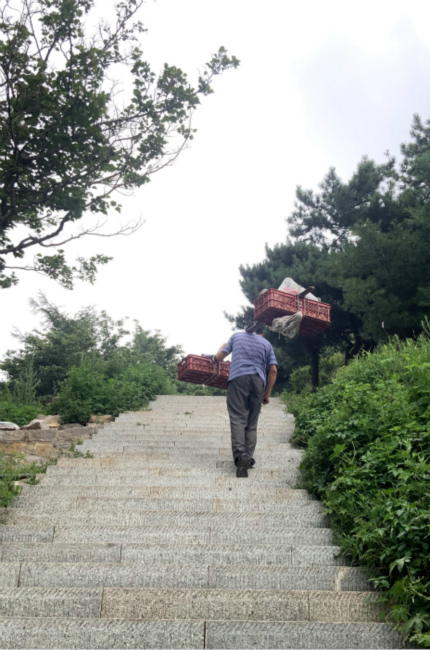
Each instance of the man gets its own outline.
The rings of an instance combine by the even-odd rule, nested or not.
[[[271,344],[262,337],[263,325],[256,324],[246,331],[234,333],[229,341],[221,347],[214,357],[213,361],[221,362],[232,352],[227,394],[227,406],[230,418],[232,451],[234,461],[237,467],[236,477],[247,477],[249,468],[255,463],[253,456],[257,441],[257,426],[261,405],[269,404],[271,392],[275,383],[277,375],[277,361]]]

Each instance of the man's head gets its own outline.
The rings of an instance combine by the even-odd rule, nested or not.
[[[260,335],[264,334],[263,333],[264,328],[264,324],[254,321],[247,327],[245,331],[248,333],[256,333]]]

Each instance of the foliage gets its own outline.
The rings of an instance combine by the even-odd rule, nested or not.
[[[292,372],[304,366],[311,366],[313,390],[321,383],[319,376],[319,362],[329,348],[336,348],[344,355],[346,363],[362,350],[372,350],[378,342],[387,341],[387,335],[397,335],[402,338],[413,337],[421,331],[421,321],[428,315],[430,306],[430,138],[430,121],[425,124],[415,115],[411,131],[412,141],[401,146],[403,159],[398,165],[393,157],[381,166],[364,157],[348,182],[343,182],[332,167],[322,181],[319,192],[297,188],[295,207],[287,220],[289,231],[287,242],[266,249],[266,258],[259,264],[240,267],[242,289],[251,304],[263,289],[278,287],[284,277],[291,277],[304,286],[314,286],[316,294],[331,305],[331,327],[314,338],[298,337],[292,341],[280,339],[267,331],[266,335],[272,343],[280,360],[278,386],[290,387]],[[237,316],[228,316],[229,320],[241,329],[252,316],[252,308],[246,305]]]
[[[41,411],[61,414],[63,422],[87,422],[91,415],[106,414],[118,415],[121,411],[142,409],[158,394],[219,395],[225,393],[219,389],[179,382],[176,378],[177,365],[183,353],[179,346],[168,346],[165,339],[158,330],[154,333],[144,329],[135,321],[133,330],[126,329],[124,320],[113,321],[105,312],[97,313],[92,307],[85,308],[72,317],[49,302],[44,295],[40,294],[38,300],[32,300],[33,309],[44,317],[45,330],[18,336],[24,347],[17,351],[9,351],[0,365],[0,369],[7,373],[8,379],[0,393],[0,401],[7,402],[4,412],[15,417],[11,420],[19,424],[25,424]]]
[[[55,399],[52,409],[61,415],[62,423],[73,422],[87,423],[91,415],[110,414],[117,416],[122,412],[128,410],[139,410],[146,407],[149,401],[159,394],[168,394],[171,390],[166,372],[161,368],[153,364],[145,364],[129,367],[123,374],[110,378],[101,371],[100,366],[95,370],[86,364],[77,367],[73,367]]]
[[[344,360],[343,355],[339,352],[328,350],[320,359],[320,386],[327,385],[332,379],[337,370],[344,365]],[[293,371],[290,376],[288,391],[297,394],[308,393],[312,392],[311,370],[310,366],[301,366]]]
[[[126,224],[116,233],[106,233],[97,217],[106,218],[111,211],[121,212],[118,195],[144,185],[154,173],[173,162],[192,138],[191,118],[202,97],[213,92],[211,84],[214,77],[229,68],[236,68],[240,62],[221,47],[207,64],[195,87],[188,82],[186,74],[177,67],[166,65],[157,77],[143,55],[140,41],[145,29],[135,17],[145,0],[122,0],[115,8],[116,16],[111,25],[104,17],[90,34],[95,0],[9,0],[0,8],[0,174],[2,181],[0,192],[0,287],[9,287],[17,282],[16,269],[34,270],[54,279],[71,289],[75,277],[93,282],[98,265],[107,263],[111,259],[98,253],[88,259],[78,258],[76,266],[67,263],[62,246],[85,235],[107,236],[133,233],[140,224]],[[16,266],[10,259],[22,259],[27,250],[37,250],[33,265]],[[96,218],[95,223],[73,230],[86,214]]]
[[[25,426],[32,420],[36,418],[41,411],[41,406],[24,404],[20,405],[12,401],[4,400],[0,395],[0,421],[5,421],[14,423],[20,426]]]
[[[67,456],[75,458],[94,458],[93,454],[88,450],[84,453],[80,450],[79,450],[75,444],[72,444],[70,448],[67,451]],[[80,444],[82,443],[77,443]]]
[[[189,383],[177,380],[174,380],[174,394],[186,395],[195,396],[225,396],[226,394],[225,388],[223,389],[202,385]]]
[[[266,258],[263,262],[250,266],[240,266],[240,272],[242,276],[241,287],[248,300],[252,303],[263,289],[278,287],[285,277],[292,277],[304,286],[316,286],[315,292],[323,301],[331,304],[331,327],[316,337],[307,337],[297,336],[292,341],[271,332],[267,329],[265,335],[274,347],[278,362],[278,375],[277,386],[284,388],[289,384],[292,372],[299,367],[312,365],[312,387],[319,385],[319,359],[329,350],[335,347],[341,348],[345,355],[352,349],[359,335],[359,320],[352,314],[347,312],[340,307],[342,296],[341,291],[325,280],[325,270],[331,255],[326,248],[289,239],[285,244],[276,245],[273,249],[266,247]],[[252,308],[245,307],[236,317],[230,315],[229,320],[241,328],[246,327],[246,322],[253,319]]]
[[[25,479],[27,483],[35,484],[37,474],[46,472],[47,464],[41,465],[36,463],[28,464],[25,462],[25,458],[23,454],[6,455],[4,452],[0,452],[0,507],[5,507],[10,504],[14,497],[18,495],[20,490],[19,486],[15,485],[16,481]]]
[[[392,157],[383,166],[365,158],[361,161],[351,179],[346,184],[338,177],[334,169],[330,170],[321,184],[319,194],[298,188],[296,205],[288,220],[291,235],[300,241],[325,248],[330,252],[323,273],[325,280],[341,291],[342,308],[354,314],[360,324],[360,336],[371,343],[386,339],[386,333],[405,338],[421,331],[421,321],[429,314],[430,300],[430,250],[428,244],[430,237],[430,122],[424,123],[415,115],[411,131],[412,141],[401,146],[403,158],[399,166]]]
[[[33,311],[42,315],[45,328],[44,333],[37,330],[25,335],[15,334],[23,346],[19,351],[9,351],[0,365],[1,370],[7,373],[10,381],[10,388],[14,392],[16,384],[29,365],[33,368],[37,381],[35,388],[36,398],[50,400],[55,394],[59,385],[66,377],[71,367],[96,354],[106,355],[109,349],[125,334],[122,321],[114,322],[103,313],[99,316],[93,308],[82,309],[73,319],[48,301],[44,295],[40,294],[38,300],[31,301]]]
[[[333,382],[301,400],[300,410],[296,410],[296,431],[292,441],[306,449],[302,465],[304,486],[324,501],[342,551],[367,568],[374,585],[383,592],[382,600],[391,603],[391,617],[403,633],[425,647],[430,647],[430,565],[430,493],[428,489],[430,474],[430,343],[428,326],[426,335],[403,342],[396,338],[373,353],[364,354],[337,372]]]

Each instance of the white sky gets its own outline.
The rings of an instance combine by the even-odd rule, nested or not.
[[[430,2],[426,0],[375,0],[371,2],[266,0],[160,0],[147,3],[140,15],[149,31],[143,37],[144,51],[155,72],[166,62],[182,68],[195,81],[202,66],[221,44],[241,60],[241,66],[215,79],[215,94],[207,97],[195,115],[194,126],[199,129],[191,146],[174,165],[153,176],[151,182],[124,202],[123,222],[141,215],[147,220],[141,230],[129,238],[81,240],[65,248],[69,258],[97,253],[113,255],[115,259],[100,271],[94,286],[78,282],[74,291],[66,291],[49,279],[23,272],[19,286],[0,291],[0,356],[18,344],[10,335],[14,325],[24,332],[40,326],[39,318],[31,313],[28,302],[41,289],[52,303],[64,307],[70,315],[90,304],[114,317],[137,319],[145,329],[161,331],[171,345],[182,345],[186,353],[213,353],[231,335],[231,326],[222,312],[236,313],[247,302],[239,287],[239,266],[263,261],[265,244],[283,243],[287,234],[285,219],[293,208],[296,185],[316,189],[331,165],[347,181],[364,154],[382,163],[386,149],[399,157],[399,144],[408,140],[413,113],[430,118]]]

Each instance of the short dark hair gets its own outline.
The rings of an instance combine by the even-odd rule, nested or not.
[[[265,326],[264,323],[261,323],[257,321],[253,321],[249,322],[245,330],[248,333],[253,333],[262,334]]]

